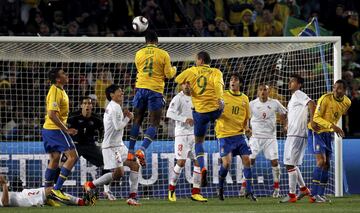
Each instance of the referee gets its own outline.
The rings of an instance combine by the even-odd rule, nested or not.
[[[79,132],[75,135],[72,138],[75,144],[79,157],[81,156],[91,163],[97,167],[103,167],[103,158],[101,150],[95,143],[103,133],[103,124],[101,119],[99,116],[92,112],[93,108],[93,103],[90,97],[85,96],[80,99],[81,106],[81,110],[72,114],[67,121],[69,128],[74,128]],[[111,200],[116,200],[116,197],[111,193],[109,185],[104,185],[104,196]],[[101,170],[103,174],[107,173],[108,171]]]

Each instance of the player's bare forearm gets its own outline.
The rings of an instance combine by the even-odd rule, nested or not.
[[[68,132],[68,129],[62,122],[59,118],[56,111],[50,110],[48,113],[49,118],[55,123],[55,125],[59,127],[62,131],[67,132]]]
[[[317,122],[314,121],[314,116],[316,108],[316,105],[314,101],[312,100],[310,100],[308,104],[308,106],[310,117],[310,124],[313,130],[317,132],[318,130],[319,132],[320,128]]]
[[[170,66],[166,68],[165,75],[167,79],[171,79],[175,77],[176,73],[177,70],[175,66],[173,67]]]
[[[2,194],[1,201],[4,207],[8,206],[9,204],[9,196],[7,183],[4,177],[2,176],[1,175],[1,179],[0,181],[2,188],[2,192],[3,192]]]
[[[308,108],[310,116],[310,120],[311,122],[313,121],[313,117],[315,112],[316,106],[315,102],[312,100],[310,100],[308,104]]]
[[[284,126],[287,124],[287,115],[285,114],[280,114],[279,116],[280,120],[280,124]]]

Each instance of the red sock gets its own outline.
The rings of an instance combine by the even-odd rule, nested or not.
[[[192,188],[192,195],[196,194],[200,194],[200,188]]]
[[[79,205],[77,206],[85,206],[85,201],[84,200],[80,198],[81,199],[79,199],[77,204]]]
[[[306,191],[307,189],[307,187],[305,186],[303,187],[302,188],[301,186],[300,191]]]
[[[136,198],[137,194],[135,193],[130,193],[129,198]]]
[[[296,196],[296,194],[288,193],[290,194],[288,194],[290,198],[295,198]]]
[[[171,191],[175,191],[176,188],[177,187],[170,184],[169,187],[170,192]]]
[[[274,182],[274,187],[273,185],[274,189],[279,189],[279,182]]]

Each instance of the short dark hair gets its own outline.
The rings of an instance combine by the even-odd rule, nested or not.
[[[60,72],[61,68],[55,68],[51,70],[48,72],[48,79],[50,80],[51,84],[55,84],[56,83],[56,79],[57,79],[59,75],[59,70]]]
[[[234,72],[230,74],[230,78],[232,77],[236,77],[239,81],[241,86],[243,83],[243,78],[239,72]]]
[[[114,93],[116,93],[114,92],[120,88],[120,86],[113,84],[111,85],[108,87],[107,87],[105,91],[107,100],[110,101],[112,100],[111,95],[109,94]]]
[[[82,96],[80,99],[80,105],[83,104],[83,101],[88,99],[92,100],[92,98],[88,96]]]
[[[295,78],[297,82],[298,83],[302,85],[303,87],[304,83],[304,78],[302,77],[298,74],[294,74],[290,75],[290,78]]]
[[[158,36],[156,32],[152,30],[148,30],[145,35],[145,39],[146,43],[157,43],[158,41]]]
[[[202,59],[203,60],[205,64],[210,64],[211,60],[209,53],[205,52],[206,51],[202,51],[198,53],[197,56],[198,59]]]
[[[336,81],[335,84],[342,84],[344,89],[348,88],[347,87],[347,84],[345,80],[340,79]]]

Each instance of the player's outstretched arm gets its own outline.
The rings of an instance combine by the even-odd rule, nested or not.
[[[177,70],[175,66],[172,67],[171,64],[170,60],[170,56],[167,54],[165,58],[165,63],[164,70],[166,78],[170,79],[174,77],[175,77]]]
[[[0,176],[0,184],[2,188],[2,194],[1,201],[4,207],[9,206],[9,196],[7,182],[4,176]]]
[[[218,70],[218,74],[214,79],[214,86],[216,98],[220,101],[223,101],[224,99],[224,87],[223,76],[220,70]]]

